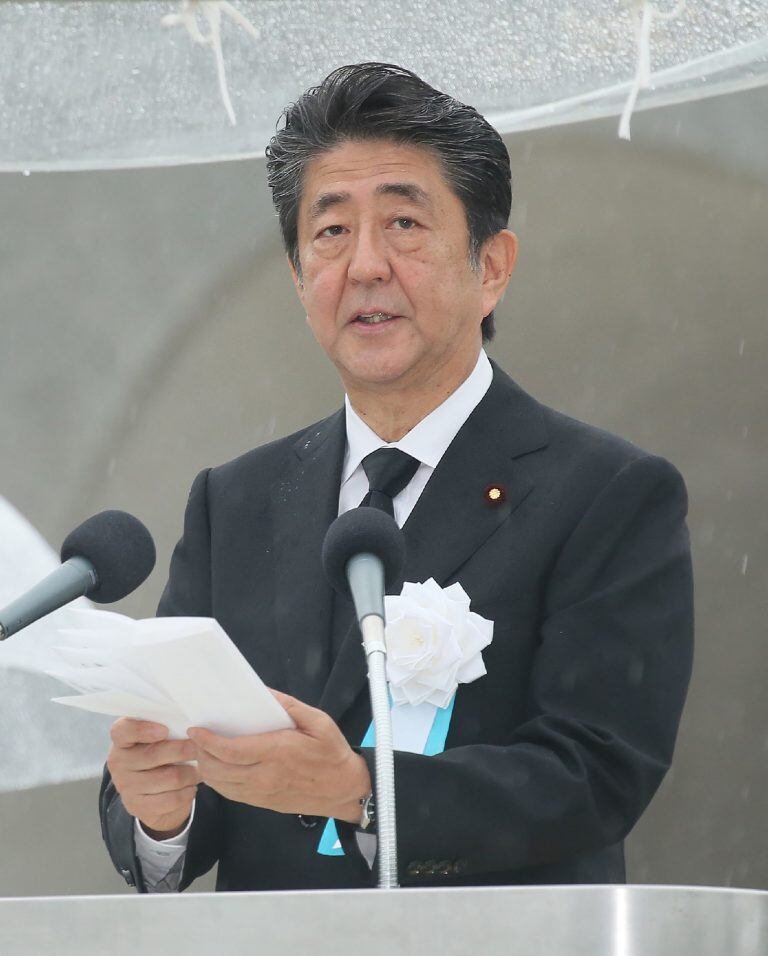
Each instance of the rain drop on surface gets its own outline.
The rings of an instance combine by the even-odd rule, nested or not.
[[[749,556],[748,554],[744,554],[742,559],[741,572],[742,575],[745,575],[747,570]]]

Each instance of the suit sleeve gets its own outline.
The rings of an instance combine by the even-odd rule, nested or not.
[[[183,535],[173,552],[168,581],[158,607],[157,616],[212,616],[210,554],[210,531],[207,500],[208,469],[196,477],[191,489],[186,509]],[[105,766],[99,798],[102,834],[113,863],[129,885],[135,886],[141,892],[147,892],[135,846],[133,816],[126,811]],[[185,856],[180,889],[184,889],[197,877],[208,871],[218,858],[221,812],[220,796],[201,783],[196,799],[195,812]]]
[[[408,883],[408,861],[461,859],[467,875],[552,863],[612,845],[625,837],[650,801],[669,766],[691,670],[693,629],[692,578],[688,532],[685,523],[687,497],[681,475],[665,460],[647,455],[624,466],[594,498],[560,551],[548,580],[537,649],[532,670],[525,718],[506,746],[468,745],[430,757],[399,752],[395,754],[400,880]],[[363,751],[373,778],[375,771],[372,751]]]

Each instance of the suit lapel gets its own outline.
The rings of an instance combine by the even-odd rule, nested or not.
[[[337,515],[340,478],[346,439],[343,409],[305,433],[294,446],[295,462],[271,488],[276,564],[274,607],[278,636],[283,650],[290,694],[316,707],[328,676],[332,593],[322,568],[321,549],[326,530]]]
[[[540,406],[494,364],[494,377],[489,390],[462,427],[439,463],[403,528],[406,540],[405,581],[420,582],[432,577],[442,586],[457,575],[460,568],[502,524],[508,521],[533,487],[516,459],[547,445],[547,435]],[[349,602],[350,627],[322,695],[320,706],[338,722],[365,686],[367,669],[357,624],[352,625],[351,602]],[[488,490],[494,487],[500,488],[502,499],[496,502],[488,498]],[[401,582],[391,591],[399,594]]]
[[[494,376],[491,386],[447,450],[404,526],[407,546],[404,580],[420,582],[433,577],[442,587],[500,526],[505,523],[534,487],[516,459],[547,444],[546,431],[538,404],[494,365]]]

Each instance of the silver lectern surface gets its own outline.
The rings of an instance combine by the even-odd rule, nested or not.
[[[768,892],[667,886],[553,886],[329,892],[295,892],[0,899],[0,953],[4,956],[68,956],[144,956],[148,954],[292,956],[297,953],[315,956],[464,956],[468,953],[502,956],[768,956]]]

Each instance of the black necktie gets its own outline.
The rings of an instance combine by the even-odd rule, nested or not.
[[[419,467],[420,462],[409,455],[397,449],[381,448],[365,457],[361,463],[369,482],[369,491],[360,505],[380,508],[394,518],[393,498],[405,488]],[[335,592],[333,599],[330,655],[333,662],[336,658],[354,619],[354,614],[351,601],[341,597]]]
[[[361,462],[369,482],[369,490],[360,506],[371,506],[386,512],[394,518],[393,498],[403,490],[413,477],[420,464],[418,460],[398,449],[390,448],[381,448],[366,456]]]

